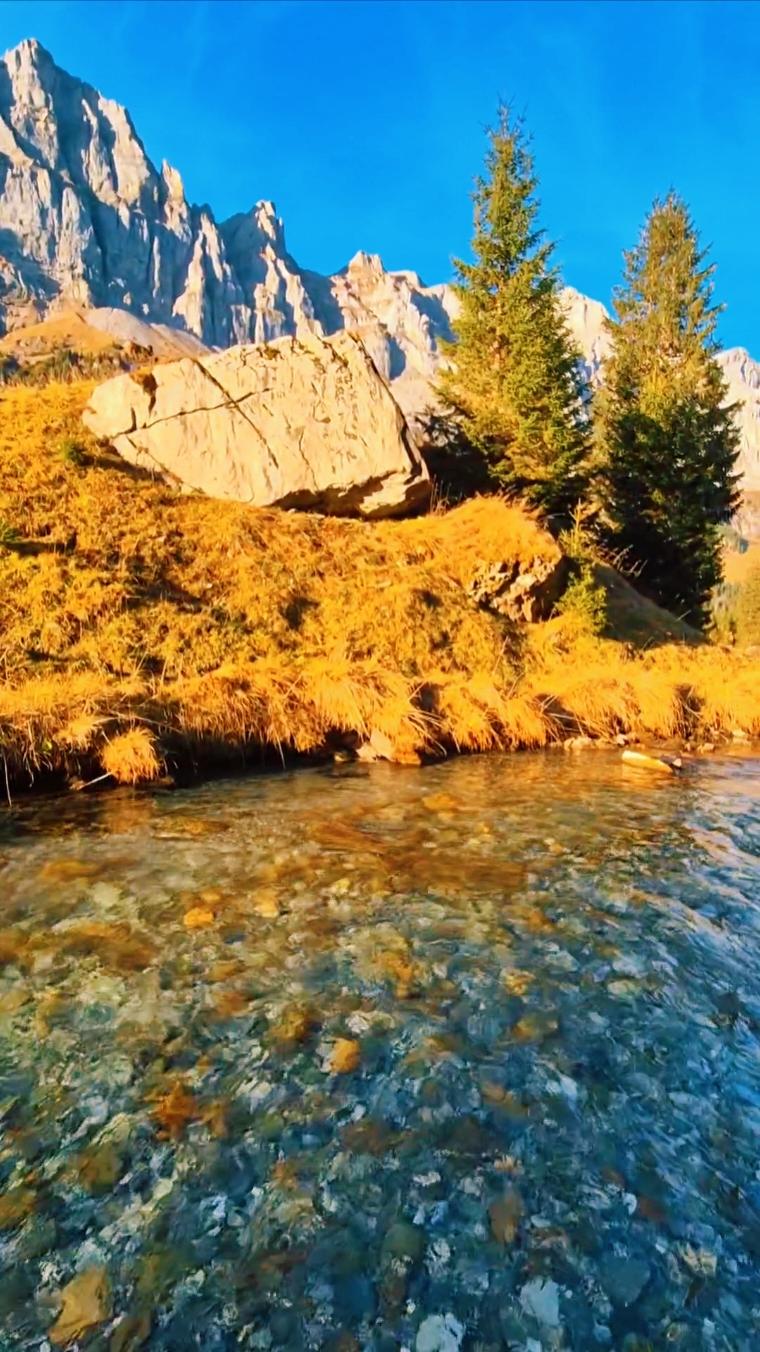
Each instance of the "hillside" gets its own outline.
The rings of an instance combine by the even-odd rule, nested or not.
[[[183,331],[141,321],[126,311],[110,309],[77,309],[61,304],[44,319],[11,330],[0,339],[0,357],[10,357],[27,364],[50,355],[66,351],[89,357],[102,355],[118,348],[142,349],[158,358],[175,358],[206,350],[198,340]]]
[[[528,570],[558,557],[555,541],[517,507],[497,498],[476,499],[452,511],[400,522],[367,523],[256,509],[177,493],[131,471],[87,436],[79,419],[92,385],[84,381],[34,388],[7,386],[0,396],[0,742],[9,792],[46,776],[137,781],[162,773],[291,752],[322,756],[359,747],[402,761],[445,752],[546,745],[577,733],[654,737],[760,731],[760,669],[727,652],[669,641],[680,633],[676,622],[645,602],[632,606],[626,585],[610,588],[609,617],[621,638],[594,638],[573,613],[530,625],[476,603],[489,592],[482,580]]]

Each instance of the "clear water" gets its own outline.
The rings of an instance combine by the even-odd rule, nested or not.
[[[727,758],[700,764],[676,782],[624,770],[613,753],[464,759],[421,771],[380,768],[290,772],[151,797],[121,793],[17,808],[0,831],[0,1348],[134,1348],[527,1349],[757,1349],[760,1338],[760,761]],[[62,1294],[78,1273],[96,1272],[96,1306],[58,1323]]]

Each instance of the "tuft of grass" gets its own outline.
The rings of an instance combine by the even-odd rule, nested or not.
[[[59,454],[64,464],[73,467],[81,467],[85,461],[85,455],[82,446],[78,440],[71,436],[64,436],[59,443]]]
[[[478,751],[500,750],[544,746],[550,739],[553,728],[551,717],[546,716],[538,700],[529,693],[511,687],[497,674],[481,671],[468,674],[449,676],[442,674],[431,685],[442,745],[453,745],[457,750]]]
[[[153,736],[145,727],[134,727],[116,735],[105,743],[101,755],[101,761],[105,773],[121,784],[135,784],[148,782],[159,777],[161,770],[161,762],[157,753]]]

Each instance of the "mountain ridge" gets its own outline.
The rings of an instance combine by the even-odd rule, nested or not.
[[[386,271],[378,255],[358,251],[342,270],[328,276],[300,266],[287,249],[284,226],[272,202],[262,198],[250,209],[218,223],[210,206],[189,204],[179,171],[164,160],[160,170],[151,161],[126,108],[60,68],[44,46],[33,38],[22,41],[0,59],[0,332],[19,328],[66,304],[99,312],[98,325],[119,327],[118,312],[125,311],[142,321],[190,335],[211,348],[313,333],[323,337],[345,328],[358,334],[407,415],[419,414],[430,401],[430,383],[441,362],[441,341],[451,340],[457,299],[447,283],[427,287],[413,270]],[[729,401],[742,403],[737,418],[741,435],[739,466],[745,492],[760,492],[760,366],[744,348],[732,348],[718,355],[729,386]],[[602,304],[568,286],[563,298],[570,328],[583,353],[588,382],[597,384],[609,341],[604,322],[607,311]]]
[[[188,203],[180,173],[164,160],[160,172],[149,158],[126,109],[58,67],[50,54],[35,39],[26,39],[0,60],[0,303],[6,331],[31,321],[61,302],[97,309],[126,309],[139,318],[184,329],[211,347],[313,332],[321,336],[347,327],[359,332],[382,375],[396,384],[396,394],[407,408],[420,398],[437,363],[438,338],[450,336],[447,288],[425,286],[413,272],[386,273],[378,256],[360,252],[338,273],[327,277],[299,266],[288,251],[283,226],[272,202],[262,198],[249,210],[217,223],[210,207]]]

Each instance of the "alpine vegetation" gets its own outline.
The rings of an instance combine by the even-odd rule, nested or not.
[[[724,377],[717,359],[716,323],[721,307],[712,303],[714,265],[708,263],[686,205],[673,193],[655,202],[636,246],[625,255],[624,280],[614,297],[614,318],[608,323],[613,349],[605,365],[604,385],[596,401],[595,418],[600,462],[598,488],[608,541],[636,565],[641,587],[658,603],[700,626],[705,622],[710,592],[720,582],[722,542],[718,527],[729,520],[740,502],[735,468],[739,439]]]
[[[454,289],[461,307],[454,324],[456,343],[450,350],[456,362],[440,376],[439,392],[452,411],[454,425],[486,460],[491,479],[551,515],[566,516],[585,491],[589,452],[589,426],[585,415],[580,355],[571,338],[561,305],[561,284],[553,260],[553,247],[538,224],[537,175],[522,123],[501,106],[496,127],[490,131],[484,176],[475,180],[473,262],[455,260],[457,281]]]

